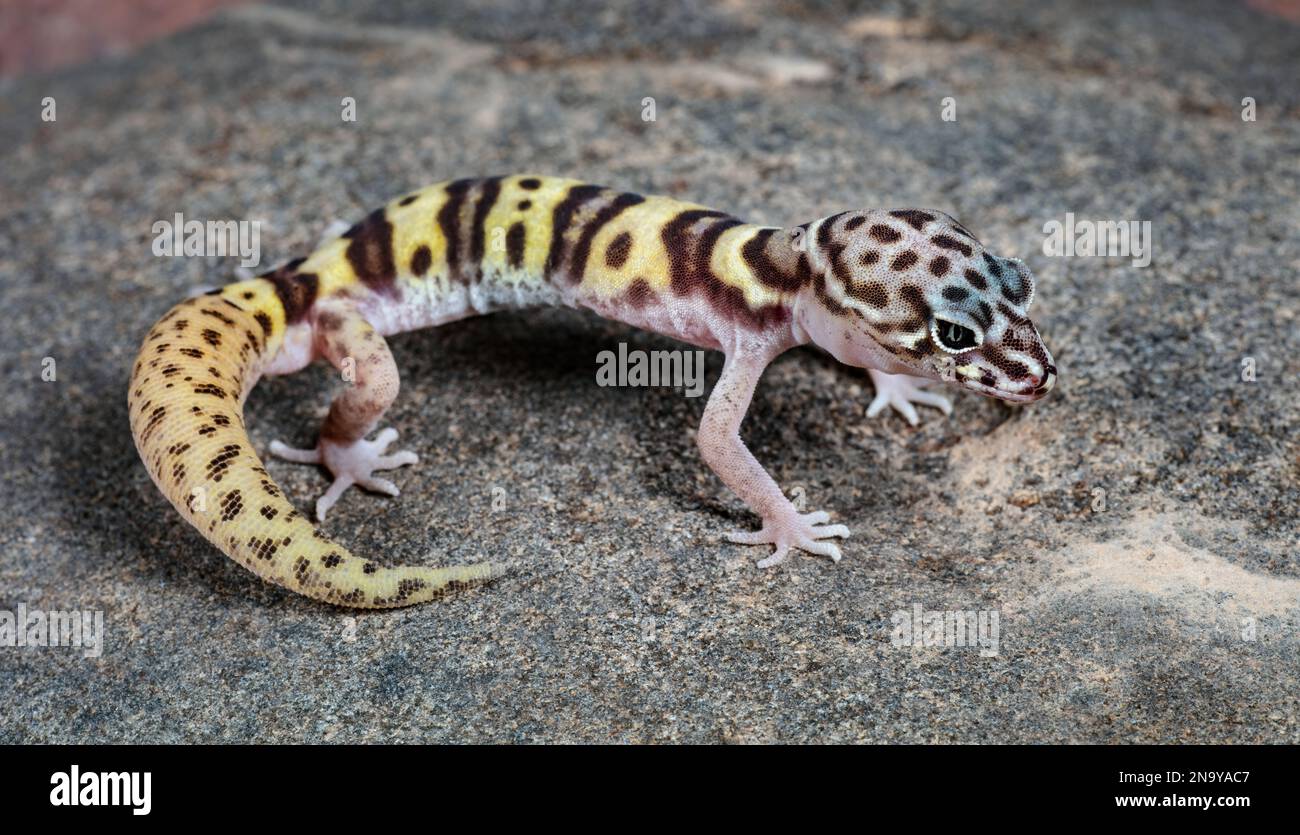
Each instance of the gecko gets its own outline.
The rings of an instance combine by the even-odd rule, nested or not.
[[[776,566],[794,549],[839,561],[848,528],[821,511],[801,513],[742,441],[739,430],[765,366],[791,348],[812,343],[846,365],[867,369],[876,390],[867,417],[892,407],[916,424],[915,403],[952,411],[949,399],[924,387],[937,380],[1012,403],[1036,401],[1053,389],[1058,371],[1027,311],[1034,296],[1034,277],[1020,260],[993,255],[951,215],[931,209],[845,211],[791,228],[750,224],[726,213],[664,196],[644,196],[569,179],[525,174],[444,181],[403,195],[301,257],[272,271],[194,296],[172,308],[147,333],[131,374],[127,405],[135,445],[152,479],[181,516],[224,553],[262,578],[318,600],[351,608],[389,608],[419,603],[503,575],[498,561],[451,567],[383,566],[336,543],[290,502],[254,451],[243,421],[243,402],[261,376],[290,374],[323,359],[342,372],[346,384],[333,400],[313,448],[296,449],[274,440],[269,451],[283,460],[323,466],[334,478],[314,508],[319,523],[350,486],[396,497],[399,488],[378,473],[418,462],[410,451],[388,452],[398,432],[386,427],[370,438],[399,393],[399,373],[385,337],[505,309],[559,305],[576,308],[725,354],[723,369],[704,407],[696,438],[702,461],[761,519],[760,529],[724,534],[727,542],[771,548],[759,567]]]

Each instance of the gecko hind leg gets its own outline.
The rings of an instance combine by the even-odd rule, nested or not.
[[[316,516],[320,522],[348,488],[355,485],[374,492],[395,496],[401,494],[394,482],[373,475],[376,471],[392,469],[419,462],[415,453],[407,451],[386,454],[387,449],[397,437],[397,429],[382,429],[373,441],[366,438],[395,399],[399,388],[399,372],[385,341],[361,315],[350,309],[321,311],[317,318],[316,349],[350,380],[348,387],[336,397],[321,428],[317,446],[312,449],[296,449],[277,441],[271,442],[270,453],[291,462],[324,465],[334,477],[333,483],[316,502]]]

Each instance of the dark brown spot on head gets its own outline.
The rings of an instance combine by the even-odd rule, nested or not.
[[[906,250],[898,255],[891,263],[891,269],[898,271],[906,270],[915,265],[920,260],[915,252],[911,250]]]
[[[541,183],[539,179],[535,178],[524,178],[519,183],[520,187],[527,190],[535,190],[540,188]]]
[[[413,203],[420,198],[418,194],[412,194],[404,198],[399,202],[399,206],[405,207]]]
[[[902,219],[918,231],[922,231],[925,224],[935,220],[935,216],[923,211],[914,209],[909,209],[905,210],[897,210],[888,212],[891,216]]]
[[[887,288],[881,282],[871,282],[863,284],[854,284],[848,288],[848,296],[877,308],[884,308],[888,306],[889,300]]]
[[[969,293],[966,289],[958,286],[946,286],[942,292],[942,296],[949,301],[958,302],[962,302],[968,297]]]
[[[869,266],[878,262],[880,258],[880,252],[877,250],[866,250],[860,257],[861,264],[865,266]]]
[[[997,348],[986,344],[981,351],[982,356],[991,364],[1000,370],[1012,381],[1018,381],[1026,379],[1030,373],[1028,367],[1023,363],[1007,358],[1003,352]]]
[[[929,269],[932,275],[939,277],[945,276],[949,269],[950,263],[949,258],[942,256],[937,256],[930,262]]]
[[[873,224],[869,229],[869,235],[875,240],[881,243],[894,243],[902,239],[902,234],[891,227],[883,224]]]
[[[978,290],[982,291],[987,289],[987,282],[984,276],[974,269],[969,267],[964,270],[963,275],[970,284]]]
[[[520,201],[517,205],[518,211],[525,211],[529,210],[532,206],[532,201],[527,199]]]
[[[932,243],[940,247],[960,252],[963,256],[970,257],[973,252],[972,248],[964,242],[950,236],[944,234],[940,234],[931,238]]]
[[[863,224],[866,220],[865,216],[857,215],[846,221],[844,227],[846,231],[853,231]]]

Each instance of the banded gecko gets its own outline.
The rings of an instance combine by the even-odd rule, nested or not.
[[[351,381],[333,401],[312,450],[271,443],[270,453],[290,461],[323,465],[335,479],[314,507],[320,521],[350,486],[396,496],[399,488],[375,473],[417,462],[413,452],[387,452],[397,433],[390,427],[367,439],[398,394],[399,373],[384,337],[503,309],[550,305],[572,306],[725,354],[724,368],[704,410],[696,441],[705,463],[763,520],[760,530],[725,535],[733,543],[774,546],[758,566],[775,566],[794,548],[840,560],[836,539],[850,532],[823,512],[800,513],[743,443],[738,432],[762,371],[776,356],[793,347],[813,342],[847,365],[867,368],[877,390],[868,417],[891,405],[916,424],[915,403],[951,410],[948,399],[922,388],[923,381],[940,379],[1013,403],[1037,400],[1052,389],[1057,373],[1051,356],[1027,314],[1035,285],[1021,261],[994,256],[954,218],[935,210],[847,211],[790,229],[748,224],[727,214],[666,197],[646,197],[566,179],[521,175],[444,182],[404,195],[313,251],[268,273],[183,301],[148,331],[131,377],[128,406],[135,444],[155,483],[186,520],[218,548],[262,578],[320,600],[353,607],[394,607],[423,602],[452,588],[496,578],[503,569],[492,561],[464,567],[386,567],[355,555],[323,534],[288,501],[255,454],[243,424],[242,403],[260,376],[292,373],[321,358],[350,373]]]

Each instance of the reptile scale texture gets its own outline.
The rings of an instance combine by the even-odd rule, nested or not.
[[[762,520],[761,530],[728,534],[730,542],[774,547],[759,567],[777,565],[793,548],[840,560],[835,538],[849,535],[824,512],[800,513],[742,442],[738,431],[764,367],[787,349],[812,342],[846,364],[868,369],[877,390],[868,417],[891,405],[915,425],[917,403],[951,411],[949,400],[921,386],[938,379],[1011,402],[1041,399],[1054,386],[1057,368],[1027,313],[1035,286],[1021,261],[994,256],[956,220],[938,210],[850,210],[790,229],[749,224],[722,212],[664,197],[638,195],[566,179],[523,175],[448,181],[400,197],[304,257],[261,276],[183,301],[163,316],[146,336],[132,374],[127,403],[135,444],[155,483],[188,522],[230,557],[269,581],[331,604],[372,608],[411,605],[502,574],[493,562],[461,567],[382,566],[331,541],[288,501],[253,450],[243,424],[242,403],[260,376],[292,373],[321,358],[346,371],[350,381],[333,402],[314,449],[298,450],[273,442],[270,453],[291,461],[324,465],[335,479],[314,507],[320,520],[351,485],[397,496],[397,487],[374,473],[417,462],[412,452],[386,452],[397,434],[390,428],[367,440],[399,393],[399,374],[384,337],[498,310],[564,304],[726,354],[724,369],[706,405],[696,440],[704,461]]]

